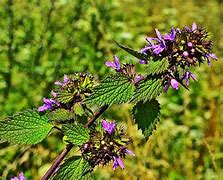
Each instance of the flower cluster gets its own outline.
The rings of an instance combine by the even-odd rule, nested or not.
[[[26,180],[26,179],[23,172],[21,172],[18,177],[14,177],[10,179],[12,180]]]
[[[131,64],[124,64],[122,67],[120,61],[117,57],[118,56],[114,56],[114,61],[108,61],[104,64],[108,67],[111,67],[116,70],[116,72],[120,73],[127,77],[132,83],[136,84],[143,79],[145,78],[142,75],[138,74],[136,74],[135,70],[135,66]]]
[[[99,164],[104,165],[108,164],[109,162],[113,161],[113,167],[114,171],[119,165],[122,169],[124,168],[124,164],[122,160],[127,154],[133,156],[135,156],[132,151],[128,150],[126,146],[130,143],[130,139],[125,137],[125,135],[123,129],[119,129],[116,125],[115,122],[109,122],[104,119],[102,122],[102,130],[100,131],[96,131],[92,132],[90,136],[90,140],[82,145],[80,148],[83,158],[89,162],[92,167],[94,167]]]
[[[63,81],[57,81],[56,80],[55,85],[57,85],[57,88],[51,92],[53,98],[47,99],[44,97],[43,99],[44,105],[40,106],[38,109],[39,112],[42,112],[48,110],[52,111],[58,108],[61,108],[72,111],[76,104],[79,104],[84,105],[83,100],[87,97],[92,93],[92,88],[95,83],[94,82],[93,76],[86,74],[81,73],[77,73],[71,76],[64,75]]]
[[[167,71],[162,74],[164,89],[167,90],[171,84],[174,89],[178,90],[180,84],[185,87],[189,85],[189,79],[196,80],[196,76],[187,69],[192,66],[196,66],[206,61],[210,67],[210,58],[217,60],[216,55],[211,52],[212,46],[211,40],[208,39],[208,34],[204,28],[200,27],[193,23],[192,28],[186,26],[182,29],[176,28],[177,29],[172,28],[169,34],[165,34],[163,35],[155,28],[156,38],[151,37],[147,37],[148,45],[141,50],[142,53],[145,53],[153,59],[156,60],[166,59],[169,63],[169,67]],[[140,60],[140,64],[149,64],[149,62],[143,59],[144,60]],[[182,82],[185,80],[186,83]]]

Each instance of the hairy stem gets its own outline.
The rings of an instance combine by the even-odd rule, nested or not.
[[[52,165],[42,178],[41,180],[48,180],[59,166],[60,164],[69,152],[74,146],[72,143],[69,143],[61,153],[56,159]],[[106,106],[102,106],[99,110],[99,111],[95,113],[93,117],[85,124],[85,127],[89,128],[95,121],[108,107],[108,105],[104,105]]]

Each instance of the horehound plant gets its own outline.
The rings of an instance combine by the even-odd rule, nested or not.
[[[53,128],[57,129],[63,134],[66,147],[52,164],[52,165],[42,178],[43,180],[52,179],[66,180],[69,179],[88,179],[96,166],[101,165],[103,166],[112,164],[112,169],[120,168],[124,169],[124,164],[123,160],[128,156],[135,157],[134,153],[128,148],[132,141],[125,133],[123,128],[114,120],[111,121],[99,118],[109,107],[115,104],[134,103],[132,111],[132,117],[135,123],[142,132],[146,139],[151,135],[156,126],[159,121],[160,111],[160,105],[157,98],[162,92],[166,92],[170,86],[176,91],[181,86],[188,89],[190,80],[197,81],[196,76],[191,72],[191,68],[199,66],[206,62],[210,67],[211,59],[217,60],[216,55],[212,53],[212,44],[205,29],[193,23],[192,28],[186,26],[182,28],[172,28],[169,34],[162,34],[155,28],[156,37],[146,37],[148,44],[140,52],[117,43],[119,47],[139,59],[139,63],[145,67],[143,75],[137,73],[134,64],[123,64],[118,57],[114,56],[114,60],[105,62],[105,65],[114,69],[116,75],[110,75],[99,81],[92,75],[84,73],[75,73],[72,75],[64,75],[63,80],[55,82],[56,88],[51,91],[51,98],[43,98],[44,104],[37,109],[28,110],[20,112],[0,122],[0,139],[14,144],[31,145],[39,143],[48,136]],[[71,149],[75,146],[79,148],[80,155],[73,156],[65,160],[65,158]],[[11,179],[25,179],[24,173],[20,173],[19,177],[14,177]],[[99,109],[94,112],[95,108]]]

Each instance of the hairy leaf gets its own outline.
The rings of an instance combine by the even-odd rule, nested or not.
[[[96,103],[94,104],[102,105],[106,105],[119,104],[124,103],[131,99],[134,92],[135,87],[127,78],[122,75],[118,75],[116,76],[109,76],[107,77],[94,89],[94,93],[88,98],[87,102],[91,104]]]
[[[122,45],[116,42],[117,45],[124,50],[135,57],[139,59],[142,59],[147,61],[151,58],[145,53],[142,53],[134,50],[131,48],[130,48],[127,46]]]
[[[88,162],[84,160],[81,156],[74,156],[66,160],[65,161],[59,168],[59,169],[53,179],[54,180],[77,180],[88,179],[88,177],[89,173],[87,173],[91,168]]]
[[[140,101],[142,100],[144,102],[153,98],[155,98],[161,93],[162,89],[162,83],[160,79],[146,79],[142,81],[141,81],[138,86],[133,96],[132,102],[133,101]]]
[[[73,94],[69,92],[65,91],[61,92],[57,92],[57,94],[56,98],[55,98],[58,102],[63,103],[65,104],[70,102],[70,100],[71,102],[73,98]]]
[[[80,124],[78,125],[77,125],[68,124],[64,125],[62,129],[66,136],[67,136],[68,140],[72,142],[77,145],[81,145],[89,140],[90,136],[89,134],[90,130],[89,129],[84,127],[84,126]]]
[[[153,130],[155,130],[157,122],[159,121],[160,110],[160,106],[158,101],[154,99],[147,101],[144,103],[141,101],[136,104],[133,108],[132,110],[133,118],[135,119],[135,123],[137,124],[139,129],[141,129],[143,134],[147,137],[149,137],[152,133]]]
[[[45,115],[41,115],[35,110],[28,110],[21,112],[11,117],[4,121],[0,121],[0,139],[6,140],[14,144],[36,144],[42,141],[48,134],[52,128],[52,124],[48,123],[48,117]]]
[[[146,70],[149,76],[151,73],[152,75],[156,74],[160,74],[168,69],[169,64],[167,60],[165,59],[161,60],[155,61],[149,61],[147,65]]]
[[[67,110],[60,108],[58,109],[57,109],[51,112],[49,116],[49,119],[53,121],[64,121],[69,120],[75,117],[75,114],[71,112],[70,112]]]

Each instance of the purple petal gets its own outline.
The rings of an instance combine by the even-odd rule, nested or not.
[[[165,34],[163,37],[163,39],[171,41],[174,41],[176,32],[174,28],[171,28],[171,30],[170,34]]]
[[[45,104],[44,105],[39,107],[38,110],[38,112],[42,112],[46,110],[50,110],[52,107],[52,106]]]
[[[118,166],[122,167],[120,168],[123,169],[124,169],[124,165],[123,161],[119,158],[118,157],[114,157],[113,169],[115,170],[117,167]]]
[[[115,63],[110,61],[108,61],[104,64],[108,67],[112,67],[112,68],[116,69]]]
[[[53,84],[60,86],[64,85],[60,82],[58,81],[57,81]]]
[[[69,79],[67,75],[64,75],[63,83],[68,83],[69,81]]]
[[[159,40],[162,40],[162,36],[158,29],[155,29],[156,34]]]
[[[153,49],[153,53],[157,55],[165,49],[162,45],[162,44],[158,45],[153,46],[156,48]]]
[[[171,85],[173,89],[178,90],[179,86],[179,85],[176,79],[171,79]]]
[[[19,178],[18,177],[14,177],[9,180],[19,180]]]
[[[217,60],[218,60],[217,56],[213,53],[209,53],[209,56],[214,59]]]
[[[108,122],[105,120],[103,120],[102,123],[103,129],[109,133],[110,135],[114,132],[116,124],[113,122]]]
[[[140,59],[139,62],[141,64],[147,64],[147,61],[145,60]]]
[[[151,41],[155,40],[158,41],[158,39],[156,38],[147,37],[146,40],[151,44],[149,45],[154,46],[154,43]]]
[[[192,26],[192,31],[193,31],[197,30],[197,26],[196,23],[193,23]]]
[[[189,43],[188,41],[187,46],[191,48],[192,46],[193,48],[193,45],[190,41]]]
[[[26,179],[23,172],[21,172],[19,176],[20,180],[26,180]]]
[[[114,57],[115,66],[116,64],[116,69],[119,71],[121,68],[120,62],[116,55],[114,55],[113,59]]]
[[[51,93],[54,98],[57,97],[57,93],[56,93],[53,91],[51,91]]]
[[[186,57],[190,54],[186,51],[184,51],[183,54],[184,57]]]
[[[51,98],[50,100],[51,104],[56,104],[54,105],[60,106],[60,103],[57,101]]]
[[[131,150],[126,149],[126,153],[132,156],[136,156],[135,155]]]
[[[145,78],[143,76],[139,74],[139,76],[138,74],[134,80],[135,85],[136,84],[143,79]]]
[[[167,91],[170,85],[170,83],[167,83],[164,87],[164,92],[168,92]]]
[[[42,99],[45,104],[51,105],[52,104],[50,100],[44,97],[42,98],[44,99]]]
[[[147,46],[145,47],[142,49],[141,48],[141,53],[144,53],[153,47],[149,46]]]

